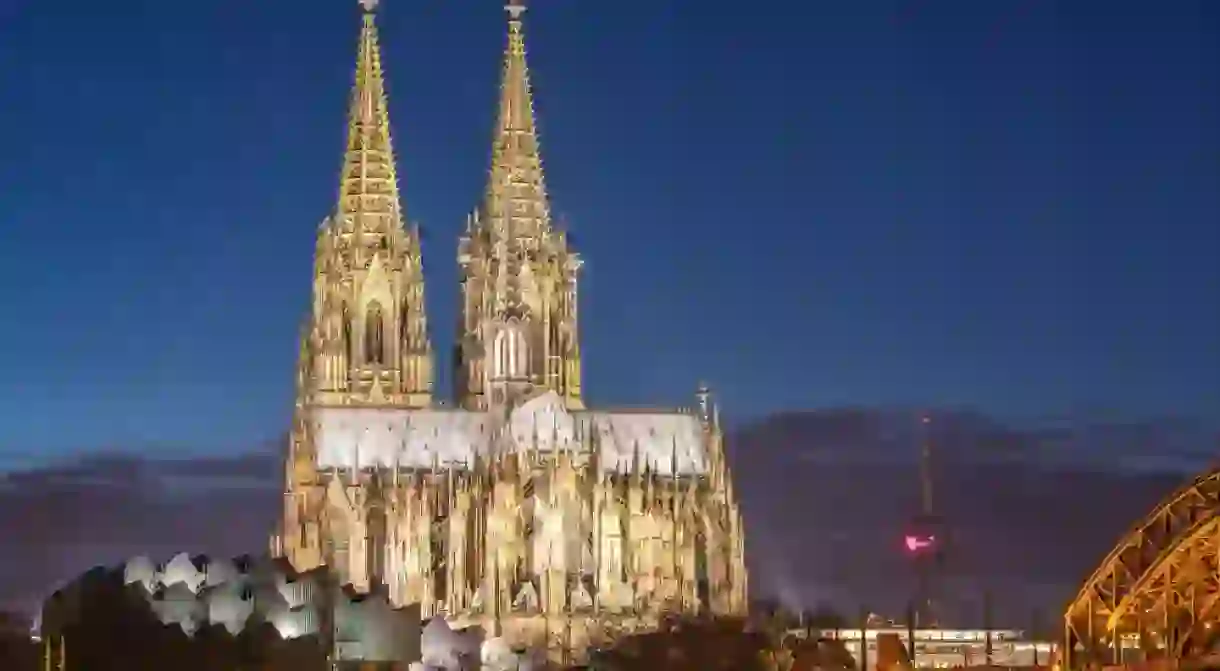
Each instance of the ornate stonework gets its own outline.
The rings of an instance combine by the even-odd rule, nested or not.
[[[304,335],[301,359],[301,401],[308,404],[424,407],[432,404],[432,351],[426,328],[422,264],[418,230],[405,228],[391,138],[377,30],[372,12],[364,13],[354,85],[350,100],[348,133],[336,210],[319,228],[316,248],[312,316]]]
[[[706,389],[700,389],[693,409],[614,412],[585,409],[581,392],[575,280],[582,261],[551,224],[525,59],[521,6],[510,6],[499,115],[487,190],[459,245],[462,286],[461,326],[457,351],[457,408],[434,404],[431,393],[433,354],[426,332],[418,235],[404,228],[391,144],[376,28],[371,9],[364,14],[338,208],[319,230],[313,309],[303,340],[281,528],[272,540],[274,554],[287,557],[299,572],[327,564],[359,591],[384,582],[395,605],[419,603],[424,616],[442,615],[453,627],[478,625],[513,646],[543,647],[565,656],[627,633],[655,627],[667,613],[744,614],[748,600],[742,522],[725,457],[720,421]]]
[[[489,176],[482,203],[468,219],[466,231],[460,240],[458,257],[461,279],[460,338],[456,346],[458,402],[466,409],[480,409],[513,403],[513,398],[539,388],[555,391],[569,408],[582,408],[577,312],[577,277],[583,261],[569,248],[564,233],[552,228],[526,60],[521,5],[509,5],[508,38],[504,59],[497,125],[493,137]]]

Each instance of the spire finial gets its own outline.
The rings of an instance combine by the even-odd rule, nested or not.
[[[505,9],[512,21],[520,21],[521,15],[525,12],[527,8],[524,0],[508,0]]]
[[[379,0],[359,0],[360,4],[366,13],[371,13],[375,11],[379,4]]]

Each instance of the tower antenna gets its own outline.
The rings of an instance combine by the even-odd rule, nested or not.
[[[908,615],[912,627],[935,626],[934,594],[943,562],[946,539],[943,522],[935,507],[933,465],[933,444],[931,436],[932,417],[925,413],[919,417],[919,431],[920,451],[918,468],[919,474],[919,508],[904,538],[904,549],[912,562],[916,573],[916,587],[909,604]]]
[[[921,419],[921,426],[922,430],[921,441],[920,470],[921,494],[921,514],[929,517],[934,515],[934,483],[931,470],[932,450],[932,443],[928,434],[931,422],[931,417],[925,414]]]

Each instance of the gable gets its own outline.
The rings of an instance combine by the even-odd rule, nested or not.
[[[578,439],[576,419],[567,411],[562,400],[555,392],[549,390],[528,399],[510,412],[508,425],[510,437],[517,450],[536,449],[540,451],[550,451],[567,447],[574,447]]]

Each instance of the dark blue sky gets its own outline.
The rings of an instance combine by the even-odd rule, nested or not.
[[[750,417],[778,408],[919,403],[972,405],[1002,416],[1088,411],[1220,418],[1220,6],[1213,2],[870,0],[862,2],[667,0],[632,3],[538,0],[527,18],[532,65],[551,193],[588,262],[582,298],[587,390],[594,403],[687,404],[700,377],[710,380],[734,417]],[[0,13],[0,461],[86,449],[240,450],[276,434],[287,425],[298,324],[307,304],[314,228],[333,205],[358,23],[353,2],[7,0]],[[454,323],[456,235],[482,189],[504,33],[499,3],[468,0],[386,0],[380,23],[407,214],[423,225],[430,323],[441,369],[447,361]]]

